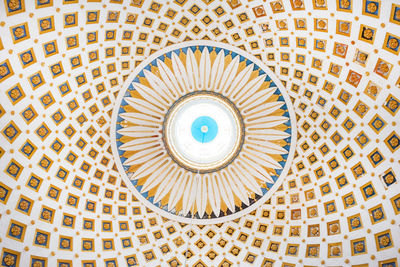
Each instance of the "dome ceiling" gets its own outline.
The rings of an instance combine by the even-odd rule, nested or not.
[[[1,264],[7,266],[176,266],[187,264],[191,266],[235,266],[239,265],[292,266],[398,266],[400,230],[399,139],[400,79],[399,75],[400,3],[396,1],[346,0],[209,1],[204,0],[146,1],[140,0],[122,1],[43,0],[31,1],[5,0],[0,3],[0,81],[1,85],[0,110],[0,226]],[[297,142],[294,158],[280,188],[259,208],[233,221],[208,225],[185,224],[161,217],[136,199],[119,171],[111,149],[111,118],[118,94],[134,69],[151,55],[168,46],[191,40],[209,40],[229,44],[256,57],[272,70],[286,88],[295,111],[297,123]]]

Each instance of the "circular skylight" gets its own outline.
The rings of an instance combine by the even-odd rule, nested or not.
[[[193,172],[206,173],[210,173],[227,166],[237,154],[243,142],[244,132],[242,119],[238,111],[229,100],[218,94],[207,91],[198,91],[189,94],[178,100],[171,108],[167,114],[164,124],[164,141],[169,154],[175,161],[179,165],[184,168]]]

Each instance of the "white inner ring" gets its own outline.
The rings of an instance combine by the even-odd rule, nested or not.
[[[226,102],[218,97],[207,94],[196,94],[184,100],[176,105],[171,112],[166,123],[166,141],[171,153],[179,161],[190,168],[201,170],[212,169],[221,166],[231,159],[240,144],[240,140],[242,132],[240,125],[240,121],[234,109]],[[218,132],[216,136],[212,141],[205,143],[198,142],[193,136],[191,132],[191,127],[194,121],[201,116],[208,116],[215,120],[218,127]],[[201,131],[205,134],[208,130],[207,126],[202,126]]]

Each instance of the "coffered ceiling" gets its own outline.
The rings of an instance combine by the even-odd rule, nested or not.
[[[159,0],[101,1],[87,0],[4,0],[0,4],[0,233],[1,263],[6,266],[180,266],[335,266],[397,266],[400,253],[400,185],[399,115],[400,103],[400,2],[396,0],[279,0],[275,1],[217,0]],[[267,65],[282,82],[292,101],[297,121],[297,143],[291,167],[280,188],[258,209],[233,221],[208,225],[183,224],[162,217],[138,201],[124,182],[116,166],[111,147],[110,131],[111,117],[117,96],[127,78],[140,63],[157,51],[170,45],[192,40],[210,40],[225,43],[246,51]]]

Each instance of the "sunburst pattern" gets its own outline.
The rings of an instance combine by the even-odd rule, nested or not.
[[[270,71],[254,58],[246,58],[244,53],[230,47],[216,43],[201,41],[171,47],[154,55],[136,69],[125,94],[121,93],[121,106],[116,107],[114,117],[118,122],[116,126],[118,148],[122,163],[132,183],[141,196],[164,211],[184,220],[193,216],[201,223],[205,223],[205,219],[226,218],[231,219],[255,208],[254,202],[261,199],[265,201],[281,174],[287,172],[286,161],[293,156],[289,151],[294,140],[291,135],[294,123],[291,109],[288,107],[287,98],[278,88],[276,82],[271,80]],[[165,117],[169,112],[171,107],[183,97],[191,95],[203,94],[208,91],[228,101],[238,109],[243,131],[237,138],[243,139],[233,159],[222,167],[202,172],[182,166],[168,148],[165,136]]]

